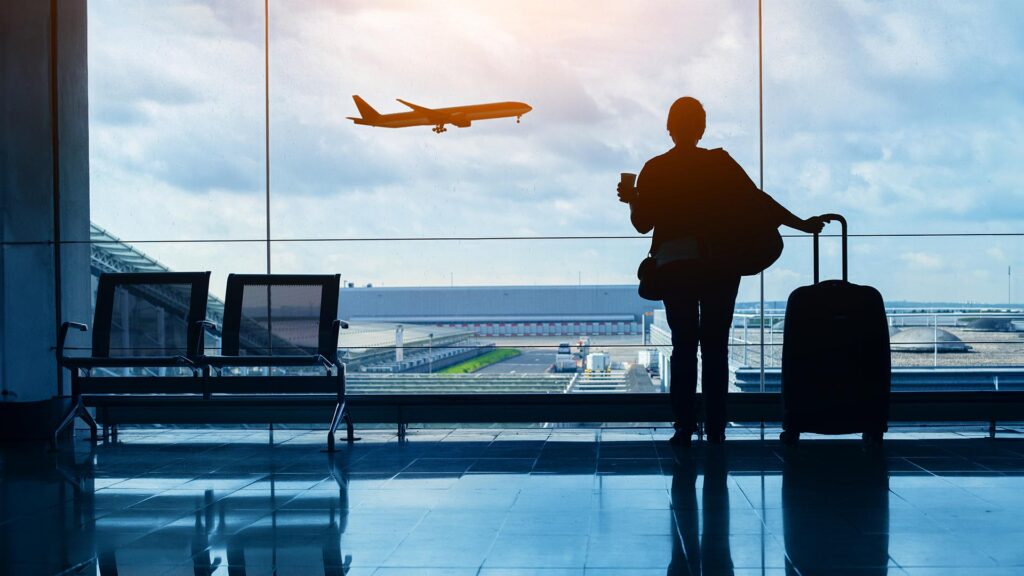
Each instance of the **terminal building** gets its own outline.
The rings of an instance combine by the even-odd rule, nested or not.
[[[374,575],[619,574],[1024,574],[1024,324],[1015,278],[1024,219],[1014,204],[1017,140],[985,137],[1024,123],[1019,67],[1024,2],[820,3],[762,2],[561,3],[464,3],[456,13],[430,2],[372,3],[23,1],[0,1],[0,500],[0,575],[230,574]],[[889,428],[884,442],[802,432],[798,447],[778,440],[784,416],[780,366],[786,339],[781,302],[742,302],[734,315],[727,441],[672,442],[671,332],[661,303],[639,300],[633,278],[625,285],[390,288],[341,287],[339,274],[383,277],[409,261],[409,284],[464,265],[522,285],[553,271],[619,269],[642,252],[612,191],[618,170],[637,170],[647,145],[668,145],[664,121],[679,71],[710,65],[729,90],[705,90],[709,146],[726,146],[750,170],[752,157],[771,157],[778,173],[826,175],[828,193],[796,190],[785,198],[803,214],[841,209],[850,216],[853,282],[881,281],[882,295],[912,305],[891,310],[892,394],[880,395]],[[439,107],[521,96],[537,109],[520,128],[409,103],[407,116],[461,127],[445,135],[342,124],[349,95],[359,91],[376,101],[398,96]],[[867,409],[824,376],[805,399],[825,430]],[[444,363],[503,348],[521,353],[485,367],[481,360],[447,372]],[[591,361],[589,372],[547,373],[565,357],[561,343]],[[902,300],[946,296],[999,304],[932,307]],[[871,190],[850,204],[846,175],[864,173]],[[822,322],[815,339],[846,342],[846,327]],[[933,201],[967,189],[976,211]],[[749,115],[765,71],[770,107]],[[509,249],[532,258],[537,267],[502,260]],[[790,75],[793,62],[813,51],[815,64]],[[830,367],[835,375],[851,369],[841,349]],[[894,194],[909,184],[929,185],[929,194]],[[921,182],[920,174],[946,170],[957,176]],[[773,126],[766,150],[759,126]],[[776,282],[799,280],[777,268]],[[448,98],[430,87],[451,83]]]
[[[339,316],[351,322],[429,325],[472,330],[482,336],[532,336],[639,335],[643,332],[645,320],[660,303],[646,301],[639,297],[635,285],[558,285],[550,286],[426,287],[347,287],[342,289],[339,305]]]

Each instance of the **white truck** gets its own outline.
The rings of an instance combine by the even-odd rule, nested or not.
[[[586,356],[586,372],[590,373],[601,372],[603,373],[610,372],[611,368],[610,355],[605,352],[597,352],[595,353],[591,353]]]
[[[640,350],[638,353],[638,364],[643,367],[652,375],[658,374],[659,368],[659,351],[656,349],[651,349],[647,350]]]

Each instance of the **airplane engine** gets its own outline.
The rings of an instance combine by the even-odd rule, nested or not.
[[[457,127],[462,128],[470,127],[471,121],[467,119],[452,119],[451,124]]]

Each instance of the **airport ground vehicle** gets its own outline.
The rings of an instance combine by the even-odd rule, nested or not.
[[[640,350],[638,353],[638,361],[637,363],[645,368],[649,374],[654,375],[659,373],[659,364],[660,354],[657,349],[651,349],[649,350]]]
[[[554,372],[575,372],[577,369],[577,363],[576,358],[573,354],[570,346],[568,342],[559,343],[558,349],[555,355]]]
[[[611,362],[609,354],[605,352],[597,352],[595,353],[591,353],[586,356],[586,373],[603,372],[611,372]]]

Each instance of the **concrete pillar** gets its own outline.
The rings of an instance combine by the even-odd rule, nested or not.
[[[43,436],[62,404],[54,348],[61,320],[91,321],[89,250],[88,244],[62,244],[58,254],[53,241],[88,241],[89,216],[87,44],[86,0],[32,1],[0,0],[0,216],[0,395],[0,436]],[[87,345],[88,337],[77,337],[74,345]]]

